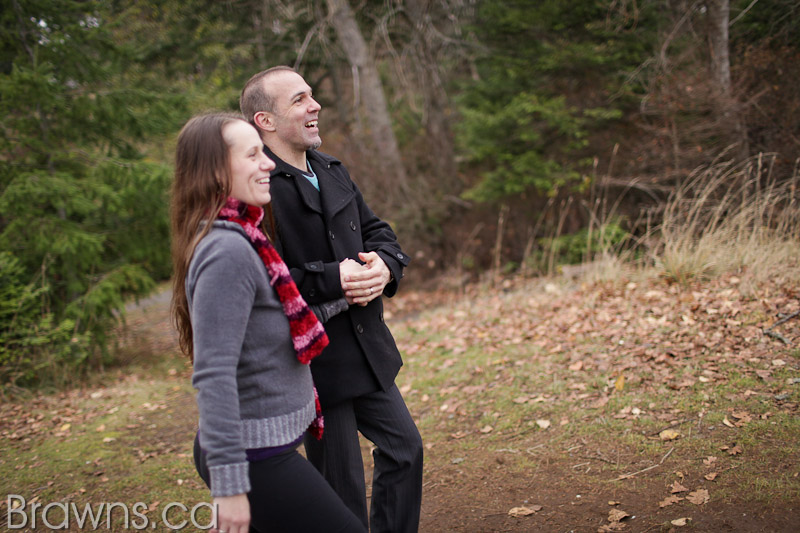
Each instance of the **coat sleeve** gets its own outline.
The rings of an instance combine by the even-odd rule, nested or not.
[[[392,274],[393,279],[384,290],[384,295],[391,297],[397,292],[399,281],[403,276],[405,267],[409,264],[410,258],[400,247],[396,235],[389,224],[381,219],[369,208],[357,186],[353,183],[356,193],[356,200],[360,216],[362,238],[365,252],[376,252],[382,258]]]

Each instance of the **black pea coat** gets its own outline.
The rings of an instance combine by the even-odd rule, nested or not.
[[[325,302],[343,297],[338,263],[347,258],[358,260],[358,252],[377,252],[392,272],[394,280],[387,285],[383,294],[389,298],[394,295],[409,259],[399,246],[396,236],[389,224],[378,218],[366,204],[360,192],[342,163],[329,155],[313,150],[306,152],[319,181],[320,192],[295,168],[276,157],[269,149],[265,147],[266,154],[276,162],[276,168],[271,174],[271,207],[275,225],[276,247],[283,257],[302,296],[310,304]],[[395,342],[384,321],[382,298],[378,297],[365,306],[353,305],[324,324],[331,343],[310,365],[322,406],[329,406],[344,400],[391,387],[403,362]]]

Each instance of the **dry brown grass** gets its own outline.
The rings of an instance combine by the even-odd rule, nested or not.
[[[798,172],[790,180],[777,183],[772,174],[773,156],[760,155],[741,164],[719,163],[693,173],[675,192],[665,207],[662,222],[656,230],[658,244],[650,252],[655,264],[667,278],[680,282],[708,278],[725,273],[740,273],[746,282],[756,284],[778,274],[800,280],[800,206],[797,199]]]

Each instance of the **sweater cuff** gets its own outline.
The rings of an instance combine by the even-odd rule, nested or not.
[[[249,492],[251,488],[249,478],[249,462],[214,466],[209,467],[211,492],[212,497],[220,497],[237,495]]]

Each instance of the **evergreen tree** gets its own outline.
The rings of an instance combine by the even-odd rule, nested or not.
[[[70,0],[31,1],[13,0],[0,19],[0,151],[3,163],[0,175],[0,248],[4,265],[3,289],[8,295],[0,322],[0,376],[18,383],[34,382],[43,368],[104,362],[110,328],[116,323],[127,296],[143,294],[154,285],[154,278],[169,276],[166,192],[170,173],[167,166],[143,159],[138,146],[146,136],[174,129],[181,99],[148,89],[136,75],[132,52],[114,39],[114,23],[102,2]]]
[[[607,120],[619,118],[628,101],[610,98],[622,88],[625,71],[633,70],[647,56],[653,35],[644,33],[646,12],[638,13],[636,19],[627,13],[612,10],[612,2],[589,0],[566,2],[555,0],[480,1],[476,17],[478,23],[472,29],[481,51],[475,59],[478,81],[467,84],[458,100],[463,119],[458,131],[460,149],[474,169],[480,170],[482,179],[466,194],[472,199],[490,201],[518,195],[530,189],[551,193],[568,183],[577,182],[586,164],[584,148],[591,133],[608,124]]]

